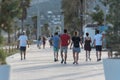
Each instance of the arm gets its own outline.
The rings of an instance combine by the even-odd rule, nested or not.
[[[27,39],[28,49],[29,47],[29,41]]]
[[[71,41],[70,49],[72,49],[73,42]]]
[[[92,45],[95,46],[96,42],[95,38]]]
[[[80,41],[81,46],[83,49],[82,41]]]

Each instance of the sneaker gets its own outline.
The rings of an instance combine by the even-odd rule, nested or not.
[[[65,61],[64,64],[67,64]]]
[[[75,62],[72,63],[75,64]]]
[[[63,59],[61,62],[61,65],[64,61]]]
[[[54,59],[54,62],[56,62],[56,59]]]
[[[101,61],[101,59],[97,59],[97,61]]]
[[[89,58],[89,61],[91,61],[91,58]]]
[[[59,60],[55,58],[54,61],[55,62]]]

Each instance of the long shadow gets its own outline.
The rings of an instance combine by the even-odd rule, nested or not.
[[[98,63],[82,63],[77,65],[69,64],[63,64],[51,63],[48,64],[47,62],[47,65],[38,65],[38,62],[36,67],[36,65],[31,67],[26,67],[15,69],[14,71],[22,72],[23,71],[28,71],[41,70],[49,68],[50,69],[54,68],[58,68],[59,70],[59,68],[70,67],[80,67],[85,66],[83,67],[96,65],[102,64],[100,62]],[[32,65],[34,64],[29,64]],[[23,65],[25,65],[24,63]],[[27,65],[28,65],[28,64],[27,63]]]
[[[81,72],[73,73],[75,72],[72,73],[62,74],[48,77],[44,78],[34,79],[35,80],[57,80],[57,78],[70,78],[68,79],[62,79],[65,80],[77,80],[83,78],[87,78],[96,76],[104,74],[102,73],[98,73],[85,75],[83,76],[80,74],[84,74],[89,72],[92,73],[90,72],[94,71],[94,69],[90,69],[92,70],[89,70],[85,72],[86,71],[79,73]],[[30,80],[34,80],[32,79],[27,79]],[[76,76],[77,76],[77,77],[76,78]]]

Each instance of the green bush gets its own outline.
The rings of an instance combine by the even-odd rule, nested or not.
[[[6,64],[6,54],[4,50],[0,49],[0,64]]]

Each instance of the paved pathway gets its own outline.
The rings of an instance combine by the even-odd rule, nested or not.
[[[12,56],[8,57],[7,61],[11,66],[11,75],[10,80],[105,80],[104,77],[104,73],[103,68],[102,61],[98,62],[96,62],[95,50],[92,50],[91,55],[92,61],[86,62],[85,59],[85,52],[83,49],[82,51],[79,56],[80,56],[79,63],[78,65],[74,64],[71,63],[73,63],[72,52],[70,49],[68,52],[68,57],[67,64],[61,64],[60,61],[60,56],[58,62],[54,62],[53,59],[53,52],[51,47],[50,49],[48,45],[46,48],[47,49],[39,49],[35,46],[37,45],[31,45],[27,50],[27,59],[21,61],[20,58],[20,54],[18,53]],[[106,52],[103,52],[103,54],[102,58],[106,58],[107,56]]]

